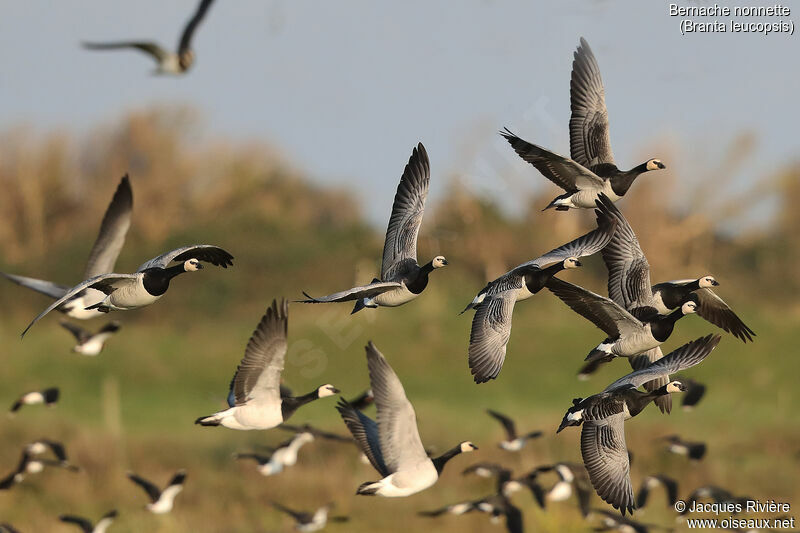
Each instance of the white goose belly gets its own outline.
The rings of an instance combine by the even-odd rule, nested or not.
[[[160,299],[162,295],[151,295],[145,288],[143,282],[143,276],[139,276],[131,283],[127,283],[117,289],[108,296],[105,302],[111,309],[118,310],[128,310],[135,309],[149,305]]]
[[[433,465],[432,461],[428,460],[411,469],[396,472],[377,482],[382,486],[376,494],[386,497],[403,497],[411,495],[426,489],[435,484],[438,479],[438,473]]]
[[[383,293],[378,295],[373,298],[373,301],[380,306],[387,307],[394,307],[402,305],[414,299],[420,295],[413,293],[403,284],[403,286]]]
[[[600,190],[594,189],[588,189],[580,190],[572,195],[569,199],[571,204],[575,207],[580,208],[592,209],[596,207],[595,201],[598,197],[599,193],[604,193],[613,203],[622,198],[613,192],[610,181],[606,180],[603,186]]]
[[[224,418],[221,422],[223,426],[233,429],[250,430],[261,430],[274,428],[283,422],[283,419],[280,402],[275,404],[251,403],[230,408],[233,416]]]
[[[635,356],[661,345],[662,344],[653,337],[648,326],[644,331],[622,339],[617,341],[611,351],[618,356],[629,357]]]
[[[105,314],[95,309],[88,310],[85,308],[96,304],[104,300],[107,296],[99,290],[89,288],[85,291],[83,296],[70,300],[65,306],[67,310],[65,314],[72,318],[80,320],[85,320],[99,317]]]

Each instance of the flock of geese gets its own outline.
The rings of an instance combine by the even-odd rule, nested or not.
[[[583,38],[574,56],[571,81],[570,158],[561,156],[505,130],[501,133],[517,154],[563,190],[545,209],[594,209],[597,226],[577,238],[516,267],[484,286],[462,312],[474,310],[468,348],[469,370],[477,385],[498,378],[506,356],[515,304],[546,289],[605,334],[590,348],[580,375],[585,376],[617,358],[627,358],[633,370],[590,397],[573,399],[557,431],[580,425],[583,464],[559,463],[543,466],[516,478],[509,469],[494,463],[477,463],[463,473],[497,479],[497,492],[484,498],[419,513],[424,516],[458,515],[476,511],[504,520],[510,532],[523,531],[522,512],[510,501],[513,493],[527,487],[540,506],[577,495],[581,514],[600,516],[601,528],[640,531],[643,526],[624,516],[647,504],[649,492],[663,485],[670,503],[677,499],[677,482],[663,474],[646,477],[636,499],[632,486],[624,423],[654,402],[665,414],[671,410],[673,393],[688,392],[684,406],[693,407],[706,391],[702,384],[669,377],[701,363],[719,345],[721,335],[708,335],[682,345],[664,357],[661,348],[684,316],[695,313],[745,342],[755,335],[714,291],[719,282],[711,276],[652,284],[648,263],[631,226],[615,205],[641,174],[666,168],[659,159],[651,159],[625,172],[617,167],[611,150],[604,90],[597,61]],[[353,439],[309,427],[285,425],[305,404],[340,393],[329,382],[297,397],[281,383],[288,343],[289,302],[273,300],[257,325],[234,372],[226,408],[197,418],[196,425],[241,430],[289,429],[295,435],[266,454],[242,453],[235,458],[255,462],[262,475],[274,475],[295,464],[301,447],[317,438],[354,442],[378,475],[360,484],[355,493],[395,498],[413,495],[434,485],[451,459],[478,449],[466,439],[439,455],[431,455],[420,437],[414,408],[388,359],[372,341],[365,347],[370,389],[350,402],[341,397],[335,407]],[[233,265],[233,254],[216,245],[194,244],[171,250],[143,263],[132,273],[115,273],[115,265],[131,223],[133,196],[130,179],[126,174],[112,197],[88,260],[83,281],[72,286],[2,272],[8,280],[54,299],[52,303],[30,322],[22,336],[53,309],[76,321],[149,306],[166,294],[174,277],[203,269],[206,263],[223,269]],[[380,274],[371,283],[315,298],[303,292],[307,304],[353,302],[352,314],[366,308],[397,307],[418,298],[428,285],[431,273],[449,264],[442,254],[421,265],[417,258],[417,242],[430,182],[430,164],[426,149],[419,143],[413,150],[398,185],[385,239]],[[213,2],[203,0],[182,34],[177,54],[150,42],[85,43],[91,49],[135,48],[154,56],[162,73],[183,73],[192,65],[191,37]],[[0,482],[0,489],[8,489],[47,466],[74,470],[61,443],[44,440],[25,446],[19,466]],[[608,298],[557,277],[581,266],[581,258],[600,253],[608,270]],[[163,489],[131,472],[128,477],[148,494],[147,510],[157,514],[170,512],[187,476],[179,470]],[[74,352],[95,357],[121,327],[116,321],[91,332],[68,321],[60,322],[77,340]],[[311,512],[293,510],[275,501],[274,508],[293,517],[299,531],[313,531],[349,517],[330,517],[330,504]],[[542,431],[518,432],[515,422],[499,412],[487,411],[507,432],[499,447],[518,453],[530,440],[542,437]],[[700,461],[707,452],[703,443],[684,442],[675,434],[664,439],[667,450]],[[113,509],[96,522],[66,514],[60,519],[94,533],[105,532],[117,515]],[[60,396],[57,387],[23,394],[10,410],[37,403],[54,404]],[[621,513],[591,510],[590,501],[592,491]],[[704,487],[691,497],[734,498],[721,488]],[[547,489],[541,479],[550,473],[558,479]],[[373,418],[364,413],[373,403],[378,414]]]

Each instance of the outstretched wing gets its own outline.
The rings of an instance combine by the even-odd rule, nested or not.
[[[576,192],[583,189],[599,189],[603,187],[604,181],[588,169],[574,161],[549,151],[541,147],[525,141],[506,129],[500,134],[509,141],[512,147],[522,159],[531,164],[546,178],[568,192]]]
[[[621,334],[637,331],[642,327],[642,323],[617,304],[611,300],[578,286],[553,277],[548,280],[545,286],[574,311],[593,323],[610,337],[615,338]]]
[[[79,326],[64,320],[60,320],[59,324],[71,333],[79,343],[84,343],[91,337],[91,333],[87,330]]]
[[[190,49],[192,37],[196,29],[205,16],[213,1],[214,0],[201,0],[194,15],[187,24],[182,34],[179,44],[178,53],[181,54]]]
[[[156,43],[147,41],[122,41],[120,42],[108,42],[104,43],[90,42],[84,42],[83,46],[88,49],[93,50],[110,50],[130,48],[139,50],[151,56],[159,63],[170,54]]]
[[[272,304],[266,311],[249,341],[243,358],[238,367],[232,382],[232,388],[235,398],[235,405],[240,405],[257,396],[260,400],[275,403],[280,401],[280,379],[284,366],[284,362],[287,348],[288,312],[288,304],[284,299],[279,306],[274,299]]]
[[[358,300],[365,298],[369,298],[388,291],[402,287],[402,284],[398,282],[382,282],[378,281],[367,285],[353,288],[328,295],[319,297],[312,297],[305,292],[302,293],[306,296],[306,300],[299,300],[300,303],[321,303],[340,302]]]
[[[181,262],[186,261],[192,258],[218,266],[225,268],[232,265],[233,256],[228,252],[221,248],[213,245],[197,244],[178,248],[152,259],[141,265],[136,272],[141,272],[149,268],[166,268],[172,261]]]
[[[100,275],[85,281],[72,288],[60,298],[54,302],[35,318],[25,329],[21,334],[22,338],[32,326],[51,311],[77,295],[87,288],[97,289],[105,294],[108,294],[127,284],[135,283],[138,277],[138,274],[122,274],[110,273]]]
[[[148,495],[152,502],[158,501],[161,495],[160,489],[152,483],[145,479],[131,472],[127,472],[127,477],[134,483],[141,487]]]
[[[622,402],[615,401],[613,408],[615,414],[603,413],[595,419],[592,413],[583,413],[591,418],[585,418],[581,435],[581,453],[592,484],[599,496],[622,513],[632,512],[635,507],[633,490],[630,478],[630,467],[624,433],[624,414],[622,410]]]
[[[423,145],[419,143],[413,151],[404,171],[397,189],[385,239],[381,271],[381,279],[386,280],[391,279],[391,275],[394,269],[405,260],[412,259],[416,264],[417,258],[417,239],[423,216],[425,203],[428,192],[430,177],[430,171],[428,155]]]
[[[401,382],[385,358],[370,341],[366,348],[367,358],[371,387],[374,392],[379,432],[380,448],[384,463],[389,472],[414,468],[421,463],[429,460],[419,436],[414,409],[408,400]]]
[[[503,365],[512,325],[512,315],[516,300],[513,291],[508,290],[500,293],[487,296],[477,309],[473,318],[470,335],[469,354],[469,364],[470,370],[476,383],[482,383],[497,377]]]
[[[569,125],[570,131],[570,151],[572,159],[588,168],[601,164],[615,164],[610,142],[608,113],[606,108],[603,84],[598,64],[586,40],[581,37],[579,46],[574,55],[570,86],[571,116]]]
[[[650,281],[650,273],[649,264],[641,248],[637,238],[631,226],[613,203],[607,206],[608,213],[617,223],[616,230],[612,237],[601,253],[609,273],[608,288],[609,298],[628,311],[645,307],[652,307],[653,294]]]
[[[517,435],[514,421],[510,418],[496,411],[487,408],[487,413],[498,421],[502,424],[506,432],[508,439],[511,440],[517,438]]]
[[[391,474],[384,461],[380,446],[379,428],[376,422],[352,406],[345,399],[341,399],[336,407],[347,427],[353,436],[359,447],[366,456],[374,468],[384,477]]]
[[[81,528],[85,533],[92,533],[94,529],[93,524],[88,520],[82,517],[71,515],[60,515],[59,520],[63,522],[68,523],[74,524]]]
[[[756,335],[754,331],[744,324],[742,320],[733,312],[723,299],[718,296],[714,291],[709,288],[703,288],[694,292],[698,298],[698,306],[696,312],[701,317],[715,325],[730,333],[744,342],[753,341],[752,337]]]
[[[124,244],[126,235],[130,226],[133,201],[132,191],[127,173],[121,180],[103,218],[98,236],[91,250],[84,275],[84,279],[89,279],[98,275],[112,272],[120,252]]]
[[[56,299],[60,298],[70,290],[70,287],[52,282],[43,280],[10,274],[4,272],[0,272],[0,275],[19,285]]]
[[[663,376],[675,373],[699,364],[720,343],[721,335],[709,335],[697,339],[682,346],[645,368],[632,372],[609,385],[604,391],[610,391],[617,388],[630,386],[637,388],[645,383]]]

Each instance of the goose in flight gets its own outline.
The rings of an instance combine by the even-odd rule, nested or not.
[[[39,439],[26,445],[24,449],[31,456],[39,456],[49,451],[57,459],[59,466],[70,469],[79,469],[79,467],[71,464],[68,459],[64,445],[59,442],[47,439]]]
[[[471,328],[469,351],[469,367],[476,383],[483,383],[498,376],[504,362],[512,324],[512,315],[515,303],[529,298],[540,291],[549,279],[560,271],[581,266],[579,258],[597,253],[609,242],[615,230],[615,224],[606,214],[611,201],[602,195],[596,202],[597,228],[537,258],[520,265],[486,285],[462,312],[472,308],[476,309]]]
[[[56,460],[48,458],[40,458],[26,448],[22,453],[21,458],[15,470],[0,481],[0,490],[7,490],[11,488],[16,484],[21,483],[27,475],[39,473],[43,471],[46,467],[58,467],[73,472],[78,472],[80,469],[66,461]]]
[[[685,456],[694,461],[702,460],[706,453],[707,449],[707,445],[702,442],[696,442],[684,441],[679,435],[670,435],[662,438],[667,444],[666,449],[671,453]]]
[[[296,530],[304,533],[308,533],[322,530],[326,526],[328,522],[336,522],[340,523],[349,521],[349,517],[345,516],[328,516],[334,505],[331,503],[320,507],[313,513],[305,511],[296,511],[276,502],[272,502],[272,506],[279,511],[288,515],[294,519]]]
[[[583,425],[581,436],[581,453],[592,484],[599,496],[622,513],[634,511],[635,504],[630,475],[630,466],[624,432],[624,421],[637,415],[656,397],[685,390],[685,386],[679,381],[672,381],[652,392],[644,392],[638,389],[646,382],[695,366],[705,359],[718,344],[722,337],[709,335],[686,344],[645,368],[634,371],[612,383],[601,392],[584,399],[577,398],[565,414],[557,432],[568,426]]]
[[[234,405],[225,410],[199,418],[194,423],[206,426],[220,426],[240,430],[262,430],[274,428],[289,419],[299,407],[320,398],[332,396],[340,391],[332,385],[325,384],[305,395],[297,397],[287,396],[283,397],[280,393],[280,381],[287,351],[288,303],[282,299],[280,306],[275,299],[267,309],[247,345],[244,356],[237,368],[230,386],[234,394]]]
[[[60,394],[60,390],[56,387],[52,387],[39,391],[34,391],[23,394],[10,408],[9,414],[13,414],[20,410],[23,405],[28,405],[45,404],[48,406],[52,406],[59,400]]]
[[[218,246],[196,244],[175,249],[150,260],[143,264],[132,274],[106,273],[95,276],[68,290],[65,294],[36,317],[23,331],[22,336],[37,322],[51,311],[87,289],[95,289],[103,293],[106,297],[86,309],[96,309],[102,312],[113,310],[131,310],[153,304],[165,294],[173,278],[186,272],[193,272],[203,269],[202,261],[224,268],[232,265],[233,256]],[[176,261],[175,266],[167,266]]]
[[[646,506],[650,492],[662,485],[665,489],[667,508],[673,508],[677,500],[678,488],[677,481],[672,478],[662,474],[650,475],[645,478],[642,483],[636,501],[636,506],[640,509]]]
[[[487,409],[487,413],[501,424],[506,432],[507,438],[497,445],[502,449],[508,451],[520,451],[529,440],[543,436],[541,431],[532,431],[522,435],[517,434],[515,421],[509,417],[491,409]]]
[[[308,432],[302,432],[297,434],[292,438],[274,448],[268,449],[272,454],[268,456],[256,453],[239,453],[234,456],[237,460],[248,459],[255,460],[258,464],[257,470],[264,476],[270,476],[282,472],[284,468],[295,465],[298,458],[298,453],[301,447],[306,444],[314,441],[314,436]]]
[[[559,155],[526,141],[506,130],[502,134],[521,158],[534,166],[544,176],[565,191],[551,202],[545,209],[567,210],[571,208],[593,208],[598,192],[604,192],[612,201],[616,201],[625,195],[637,177],[643,173],[666,168],[661,160],[653,158],[627,171],[620,170],[615,163],[610,142],[608,113],[605,102],[604,88],[598,64],[587,42],[582,37],[575,53],[570,87],[571,101],[571,116],[569,124],[571,158]]]
[[[131,221],[133,198],[128,175],[126,174],[121,180],[106,211],[102,221],[99,233],[90,252],[83,279],[87,279],[113,271],[116,261],[123,246]],[[81,320],[94,318],[103,315],[99,310],[87,308],[101,301],[104,297],[103,293],[94,289],[87,289],[76,294],[57,306],[57,310],[72,318]],[[17,284],[58,300],[62,298],[70,291],[70,287],[52,282],[0,272],[2,276]]]
[[[175,497],[183,490],[183,486],[186,476],[185,470],[179,470],[173,477],[163,491],[149,481],[131,472],[127,472],[127,477],[134,483],[143,489],[148,495],[151,501],[146,505],[146,509],[155,514],[165,514],[170,512],[173,507]]]
[[[101,517],[101,519],[95,524],[85,518],[73,515],[60,515],[59,520],[65,523],[70,523],[80,527],[84,533],[105,533],[114,521],[118,514],[117,510],[111,510]]]
[[[96,356],[102,351],[106,343],[120,328],[119,322],[113,321],[108,323],[95,333],[93,333],[75,324],[61,320],[60,325],[73,334],[78,343],[71,351],[88,356]]]
[[[688,389],[682,400],[681,405],[684,410],[687,411],[693,410],[704,396],[706,391],[706,385],[703,384],[694,380],[688,379],[690,380],[685,380],[685,384],[687,385]]]
[[[386,497],[404,497],[420,492],[435,484],[447,462],[458,454],[477,450],[476,446],[468,441],[462,442],[439,457],[429,458],[419,436],[414,408],[407,398],[401,382],[382,354],[370,341],[366,347],[366,354],[371,387],[377,409],[377,423],[342,399],[336,408],[361,449],[382,477],[379,481],[362,483],[356,493],[360,495],[378,495]]]
[[[302,303],[318,303],[356,301],[352,314],[364,308],[395,307],[406,303],[418,297],[427,286],[430,273],[434,270],[446,266],[449,262],[442,256],[437,256],[423,266],[417,264],[417,240],[429,187],[430,175],[429,159],[424,146],[420,143],[414,150],[404,171],[397,189],[385,239],[380,279],[374,279],[370,284],[315,298],[303,293],[308,298]]]
[[[558,476],[558,481],[548,490],[544,496],[545,501],[559,502],[567,500],[575,492],[579,507],[583,516],[586,517],[590,511],[590,501],[592,488],[587,469],[581,464],[561,462],[548,465],[539,466],[527,476],[535,478],[544,473],[553,472]]]
[[[136,49],[151,56],[157,63],[155,74],[168,74],[177,75],[184,74],[193,65],[195,55],[191,47],[191,40],[196,29],[202,21],[214,0],[201,0],[193,16],[186,25],[179,42],[177,53],[172,52],[165,49],[156,43],[149,41],[129,41],[98,43],[94,42],[84,42],[83,46],[88,49],[97,50]]]

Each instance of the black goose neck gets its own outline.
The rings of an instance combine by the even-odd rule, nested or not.
[[[432,461],[438,473],[441,474],[446,463],[451,459],[462,452],[461,445],[459,445],[447,451],[440,456],[432,459]]]

